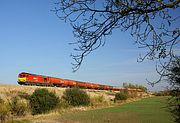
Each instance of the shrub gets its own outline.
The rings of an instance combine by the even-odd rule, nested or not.
[[[89,105],[90,103],[90,98],[88,94],[84,91],[78,88],[69,88],[71,89],[66,89],[63,96],[63,99],[67,101],[70,105],[75,106],[85,105]]]
[[[32,112],[33,115],[38,114],[46,113],[47,112],[55,108],[57,105],[59,101],[59,98],[54,94],[56,93],[50,92],[46,89],[36,89],[30,97],[29,100],[30,98],[30,104]]]
[[[117,100],[126,100],[128,97],[128,91],[124,90],[126,91],[121,91],[115,94],[115,100],[114,98],[115,102]]]
[[[28,106],[26,102],[24,101],[26,100],[23,100],[18,97],[13,97],[11,100],[10,104],[10,108],[11,114],[13,114],[15,116],[23,116],[27,113],[28,109]]]

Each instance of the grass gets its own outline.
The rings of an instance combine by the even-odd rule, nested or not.
[[[167,97],[154,97],[150,98],[144,99],[143,100],[131,103],[109,108],[100,109],[85,111],[74,113],[68,113],[64,114],[61,118],[66,121],[72,122],[89,123],[173,123],[172,120],[171,114],[167,111],[166,102]]]

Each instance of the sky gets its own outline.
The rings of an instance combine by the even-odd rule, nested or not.
[[[143,85],[147,87],[151,90],[160,90],[167,85],[163,83],[156,85],[152,88],[148,85],[146,79],[153,81],[158,79],[158,76],[155,70],[155,62],[149,61],[145,61],[141,63],[136,62],[140,53],[144,52],[144,50],[140,49],[139,50],[135,44],[134,46],[133,39],[128,32],[124,33],[119,30],[115,30],[111,36],[106,38],[106,42],[105,46],[101,47],[86,57],[81,67],[77,72],[73,73],[71,64],[73,60],[70,56],[75,46],[68,44],[77,40],[77,39],[73,37],[72,29],[69,23],[66,23],[58,18],[56,16],[51,10],[54,8],[54,3],[50,0],[1,0],[0,3],[0,83],[7,84],[17,84],[17,77],[20,72],[26,72],[57,77],[82,81],[92,82],[102,84],[106,84],[114,86],[122,86],[123,82]]]

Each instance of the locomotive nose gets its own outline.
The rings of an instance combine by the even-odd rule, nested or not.
[[[18,78],[18,82],[25,82],[26,81],[26,77],[20,78],[19,76]]]
[[[21,84],[25,83],[26,81],[26,75],[24,73],[20,73],[18,76],[18,83]]]

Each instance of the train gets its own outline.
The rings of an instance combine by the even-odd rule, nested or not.
[[[18,74],[18,84],[23,85],[28,85],[45,86],[62,87],[77,87],[87,89],[104,90],[121,91],[121,90],[136,91],[142,91],[139,89],[123,88],[115,87],[107,85],[97,84],[89,82],[84,82],[73,80],[59,78],[47,76],[35,74],[24,72],[22,72]]]

